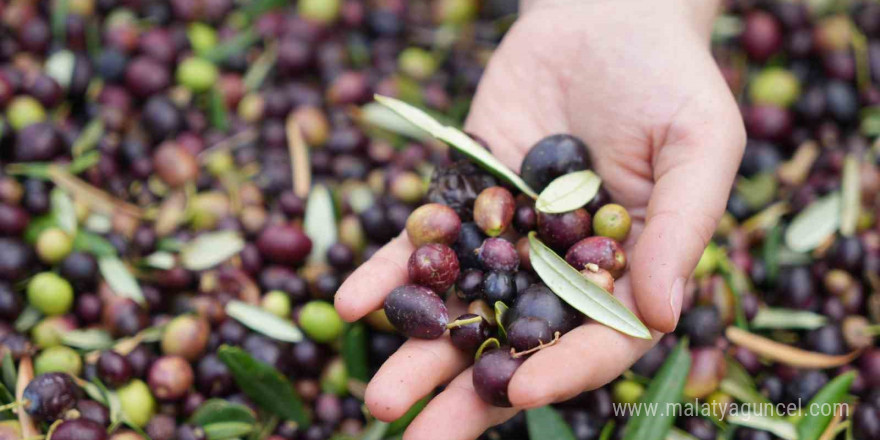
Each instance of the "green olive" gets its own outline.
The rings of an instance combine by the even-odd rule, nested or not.
[[[128,384],[117,389],[117,393],[120,403],[122,412],[128,421],[138,427],[144,427],[154,414],[156,407],[156,402],[146,383],[138,379],[133,379]]]
[[[616,204],[608,204],[601,207],[596,213],[593,218],[593,229],[595,234],[613,239],[622,243],[627,237],[630,231],[631,225],[631,219],[628,212],[623,206]]]
[[[19,96],[12,100],[7,107],[7,119],[11,127],[16,131],[35,123],[44,121],[47,117],[46,111],[40,102],[34,98],[29,96]]]
[[[631,380],[620,380],[613,385],[612,392],[613,400],[618,403],[625,403],[636,404],[644,392],[644,387],[640,384]]]
[[[32,341],[36,346],[44,349],[56,346],[61,345],[64,333],[75,329],[75,325],[69,317],[64,315],[46,317],[35,325],[31,330],[31,337]]]
[[[74,297],[73,288],[67,280],[52,272],[43,272],[34,276],[28,284],[27,289],[27,295],[29,303],[38,310],[43,313],[50,316],[62,314],[68,312],[72,305]]]
[[[267,293],[262,299],[261,306],[267,311],[275,315],[285,319],[289,319],[291,312],[291,304],[290,299],[286,293],[278,290],[274,290]]]
[[[437,68],[437,61],[431,53],[423,49],[416,47],[411,47],[402,51],[398,58],[398,64],[401,71],[417,80],[424,80],[433,75]]]
[[[699,278],[714,272],[718,265],[719,256],[718,255],[719,250],[717,248],[714,243],[710,243],[704,250],[694,270],[693,277]]]
[[[217,67],[209,61],[198,57],[190,57],[180,63],[177,70],[176,77],[178,82],[194,92],[204,92],[210,89],[217,81],[219,75]]]
[[[45,230],[39,234],[36,244],[36,253],[42,261],[48,264],[53,264],[57,263],[63,259],[72,251],[73,241],[69,234],[58,228],[53,227]]]
[[[217,37],[217,33],[213,27],[203,23],[193,23],[188,26],[187,33],[190,45],[195,52],[200,54],[218,45]]]
[[[340,0],[301,0],[297,2],[297,8],[300,16],[307,19],[319,22],[328,23],[334,21],[338,17],[340,8]]]
[[[344,323],[331,303],[315,300],[308,303],[301,309],[299,320],[302,328],[310,338],[319,343],[325,343],[330,342],[336,339],[342,334]]]
[[[322,374],[320,382],[322,391],[339,395],[345,395],[348,391],[348,372],[342,359],[337,357],[330,361],[325,368]]]
[[[82,361],[80,355],[73,349],[69,347],[59,345],[46,349],[36,356],[34,363],[34,371],[36,375],[39,375],[52,372],[60,372],[69,374],[73,376],[78,376],[82,371]]]
[[[766,104],[775,105],[781,107],[788,107],[796,101],[800,93],[800,85],[799,81],[795,75],[789,71],[781,68],[773,67],[771,68],[766,68],[753,79],[750,84],[749,96],[753,104]]]

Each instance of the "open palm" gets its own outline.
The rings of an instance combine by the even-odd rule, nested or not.
[[[596,170],[616,201],[626,206],[635,220],[627,246],[630,272],[615,283],[615,295],[637,314],[659,336],[674,329],[678,319],[685,282],[710,238],[723,209],[741,156],[745,137],[738,109],[708,51],[708,34],[714,12],[706,1],[692,5],[685,0],[658,3],[634,0],[611,2],[550,2],[536,4],[523,13],[494,55],[482,80],[465,128],[488,141],[494,154],[515,171],[531,145],[541,138],[554,133],[571,133],[587,142]],[[530,357],[516,372],[508,389],[513,408],[496,408],[485,403],[473,392],[469,355],[458,351],[446,336],[436,340],[409,340],[385,363],[368,386],[366,402],[374,417],[392,421],[440,384],[449,383],[443,392],[433,399],[406,431],[405,439],[471,439],[520,410],[563,400],[613,380],[650,348],[652,341],[638,340],[592,322],[567,333],[558,343]],[[391,289],[407,283],[406,262],[413,248],[404,235],[391,242],[354,273],[338,291],[335,304],[343,318],[353,321],[380,307]],[[451,317],[462,307],[452,298],[449,305]]]

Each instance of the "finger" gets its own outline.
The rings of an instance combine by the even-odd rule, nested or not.
[[[467,367],[472,360],[471,356],[454,347],[447,333],[442,338],[431,340],[410,339],[387,360],[370,382],[366,390],[365,401],[371,413],[377,418],[384,421],[392,421],[398,419],[415,403],[440,385],[448,381]]]
[[[342,318],[350,322],[357,320],[369,313],[382,307],[385,298],[391,290],[408,282],[407,261],[414,248],[404,232],[387,244],[349,276],[338,290],[334,300],[336,308]]]
[[[601,324],[591,323],[580,326],[564,335],[557,344],[541,350],[526,360],[515,373],[508,388],[510,401],[515,407],[531,408],[571,398],[582,392],[602,386],[620,375],[636,361],[662,337],[660,333],[652,332],[652,340],[633,338]],[[616,282],[615,295],[629,308],[634,308],[633,299],[625,293],[630,285],[626,276]],[[547,373],[558,371],[560,365],[572,366],[560,374]]]
[[[716,71],[717,83],[707,88],[707,96],[697,96],[679,115],[668,131],[663,145],[658,149],[654,163],[654,186],[646,215],[646,225],[636,244],[632,262],[633,286],[639,309],[650,327],[663,332],[673,331],[678,321],[685,284],[712,235],[723,212],[745,143],[745,135],[737,107]]]
[[[409,426],[404,435],[404,440],[433,440],[437,439],[452,440],[471,440],[477,438],[488,428],[504,421],[514,416],[519,411],[514,408],[501,408],[492,406],[482,401],[473,388],[471,369],[468,369],[453,380],[446,389],[433,399],[429,403]]]

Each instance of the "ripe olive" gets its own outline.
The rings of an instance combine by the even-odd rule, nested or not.
[[[203,318],[191,315],[183,315],[175,318],[167,324],[163,332],[161,343],[161,347],[164,354],[169,355],[178,355],[190,361],[196,360],[206,350],[210,328],[208,324]]]
[[[565,259],[570,265],[579,270],[585,268],[587,264],[595,264],[599,267],[608,271],[616,279],[623,275],[627,262],[625,252],[618,242],[608,237],[594,236],[582,240],[573,245],[565,255]]]
[[[179,356],[163,356],[156,360],[150,367],[147,377],[149,387],[155,397],[161,400],[177,400],[185,396],[193,384],[194,376],[192,368],[187,360]]]
[[[553,179],[568,173],[589,169],[592,164],[586,145],[579,139],[567,134],[556,134],[541,139],[531,148],[523,160],[520,170],[520,174],[533,190],[541,192]]]
[[[581,208],[569,212],[557,214],[551,214],[539,212],[537,221],[539,238],[550,247],[560,253],[566,252],[572,245],[588,236],[591,231],[591,216],[585,209]]]
[[[409,337],[425,339],[435,339],[441,337],[445,331],[448,320],[447,308],[442,299],[426,287],[414,285],[405,285],[394,289],[385,299],[384,310],[389,320],[397,330]]]
[[[504,407],[511,407],[508,397],[508,385],[515,372],[524,361],[524,357],[515,358],[511,356],[509,347],[501,347],[484,352],[476,362],[473,368],[473,387],[482,400],[495,406]]]
[[[485,189],[479,194],[475,201],[474,208],[474,221],[484,233],[491,237],[496,237],[508,229],[512,222],[514,213],[515,203],[513,196],[506,188],[498,186],[494,186]]]
[[[435,243],[450,245],[455,242],[458,237],[461,226],[461,221],[456,213],[450,207],[435,203],[431,203],[420,206],[412,212],[406,222],[407,235],[414,246],[418,247],[424,244]]]
[[[454,251],[446,245],[431,243],[418,247],[411,255],[408,261],[408,274],[412,283],[427,287],[440,294],[448,290],[455,282],[459,275],[459,264],[458,259]]]

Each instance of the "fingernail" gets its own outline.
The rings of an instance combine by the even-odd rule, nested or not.
[[[679,277],[673,283],[670,293],[670,306],[676,325],[680,316],[683,299],[685,282],[686,282],[685,278]]]

